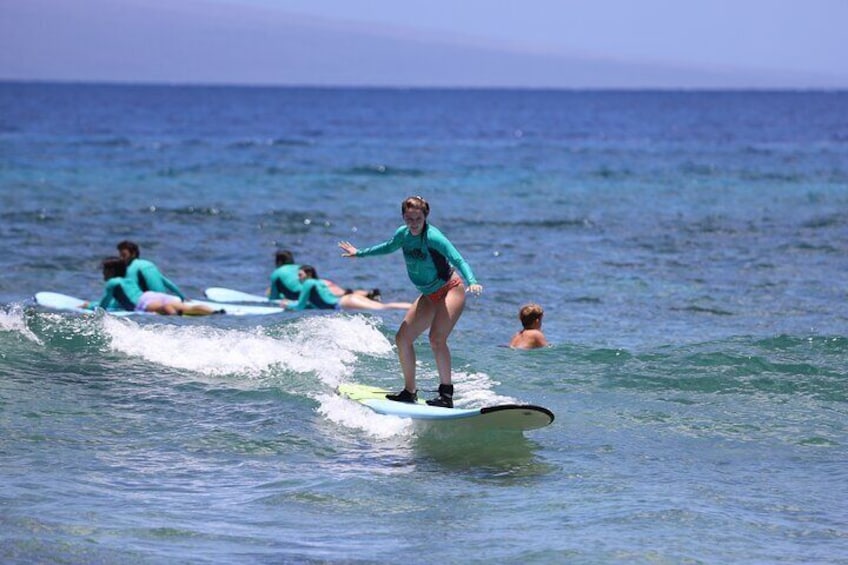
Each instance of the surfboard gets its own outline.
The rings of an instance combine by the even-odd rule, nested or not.
[[[470,424],[489,430],[526,431],[540,428],[550,425],[554,420],[553,412],[542,406],[518,404],[506,404],[475,408],[449,408],[429,406],[422,398],[416,404],[393,401],[384,398],[388,391],[381,388],[358,384],[348,384],[337,386],[337,393],[341,396],[357,402],[380,414],[412,419],[417,421],[436,422],[448,422]]]
[[[46,308],[63,311],[90,314],[94,311],[79,307],[85,300],[80,298],[53,292],[37,292],[34,297],[35,303]],[[282,308],[270,306],[257,306],[211,302],[200,300],[190,300],[191,303],[205,305],[215,310],[224,309],[224,314],[237,316],[278,314],[284,312]],[[151,313],[120,310],[109,310],[109,314],[118,316],[141,315],[156,315]]]
[[[248,293],[232,289],[220,287],[211,287],[204,290],[205,297],[212,301],[228,303],[238,302],[255,303],[269,303],[268,296]]]

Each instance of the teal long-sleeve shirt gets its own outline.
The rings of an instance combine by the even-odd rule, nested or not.
[[[292,300],[297,300],[301,290],[301,283],[298,277],[298,272],[301,265],[293,264],[287,264],[279,267],[272,272],[270,280],[270,289],[269,300],[278,300],[281,298]]]
[[[478,284],[470,266],[443,233],[434,226],[425,223],[425,228],[419,236],[412,235],[408,227],[404,225],[397,229],[392,239],[374,246],[357,250],[356,257],[363,257],[388,254],[402,248],[409,278],[422,294],[429,294],[437,291],[450,279],[456,267],[468,285]]]
[[[93,309],[98,307],[107,310],[122,310],[133,311],[143,292],[133,280],[122,277],[114,277],[107,280],[104,287],[104,293],[98,301],[90,303],[88,308]]]
[[[152,291],[170,294],[178,296],[181,300],[185,300],[185,296],[175,284],[162,274],[156,265],[152,262],[144,259],[136,258],[127,267],[126,277],[136,282],[142,291]]]
[[[335,296],[324,281],[320,279],[306,279],[302,284],[297,303],[288,302],[286,306],[287,310],[301,311],[308,308],[327,309],[334,309],[338,308],[339,298]]]

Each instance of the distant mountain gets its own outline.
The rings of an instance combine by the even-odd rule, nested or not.
[[[419,34],[292,15],[275,10],[193,0],[168,2],[161,0],[25,0],[0,3],[0,79],[33,80],[336,86],[588,88],[725,88],[828,87],[837,82],[831,77],[799,73],[779,73],[739,69],[711,69],[534,52],[449,37],[432,38]]]

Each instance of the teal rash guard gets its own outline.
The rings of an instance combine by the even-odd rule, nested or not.
[[[339,309],[339,298],[335,296],[324,281],[319,279],[306,279],[303,283],[296,303],[288,303],[285,309],[299,311],[309,308],[326,309]]]
[[[133,280],[122,277],[113,277],[106,281],[103,294],[98,302],[89,304],[88,309],[101,308],[107,310],[124,310],[133,311],[143,292]]]
[[[136,258],[129,263],[127,267],[126,278],[136,282],[142,291],[152,291],[170,294],[178,296],[181,300],[185,301],[185,296],[176,285],[163,275],[153,262],[144,259]]]
[[[297,274],[301,265],[287,264],[279,267],[272,272],[271,276],[269,300],[278,300],[282,298],[293,300],[298,300],[302,286]]]
[[[357,251],[355,256],[363,257],[388,254],[402,248],[409,278],[422,294],[430,294],[437,291],[449,281],[456,267],[469,286],[478,283],[471,268],[449,240],[434,226],[427,223],[419,236],[412,235],[408,227],[404,225],[397,229],[392,239],[380,244]]]

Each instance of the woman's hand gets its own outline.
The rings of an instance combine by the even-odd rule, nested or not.
[[[476,296],[478,296],[483,292],[483,288],[482,285],[478,284],[473,284],[468,287],[468,291]]]
[[[354,257],[357,252],[357,248],[347,241],[340,241],[338,244],[343,251],[342,256],[345,257]]]

